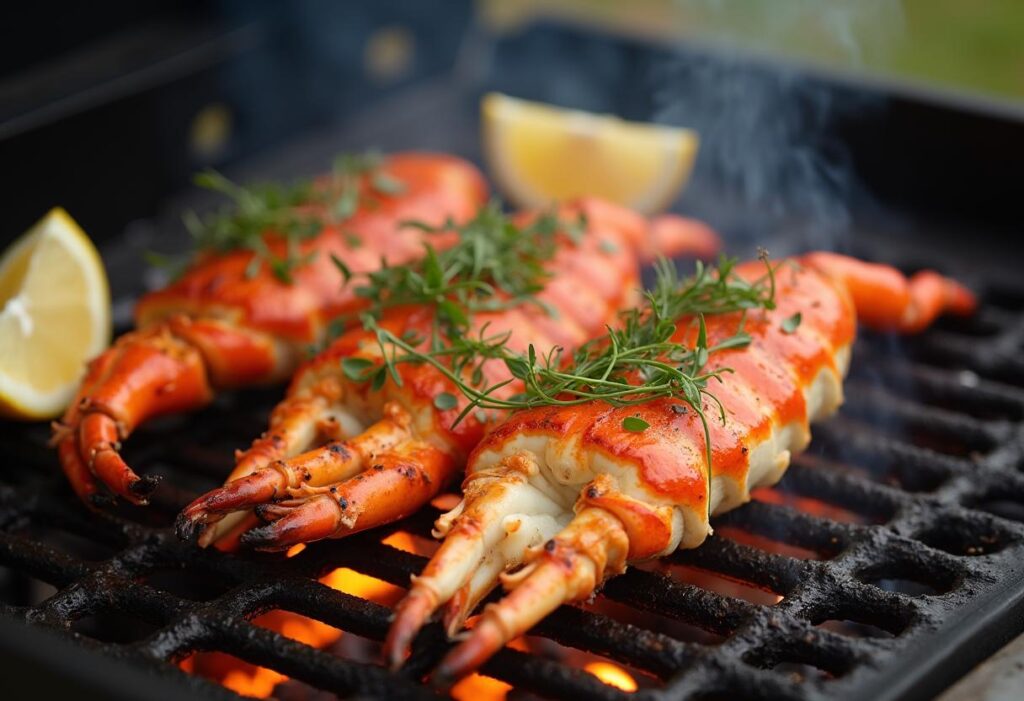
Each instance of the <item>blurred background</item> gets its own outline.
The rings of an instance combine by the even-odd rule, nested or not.
[[[643,0],[480,1],[452,0],[345,2],[190,2],[109,0],[101,3],[22,4],[0,43],[0,158],[9,171],[0,243],[7,243],[53,205],[63,204],[99,244],[128,239],[143,247],[177,246],[179,212],[193,172],[212,165],[241,177],[282,177],[326,168],[335,150],[366,147],[444,149],[479,160],[478,100],[489,89],[556,104],[697,129],[703,142],[692,184],[675,208],[707,218],[738,245],[764,239],[784,227],[791,246],[841,245],[857,227],[912,226],[955,238],[980,226],[1004,236],[1017,225],[1024,156],[1024,4],[1014,0]]]

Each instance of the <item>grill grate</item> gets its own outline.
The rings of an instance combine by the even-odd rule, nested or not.
[[[652,677],[643,697],[712,699],[922,698],[933,694],[1018,630],[1024,582],[1020,576],[1024,521],[1024,373],[1017,357],[1024,341],[1024,297],[993,291],[975,320],[944,322],[934,331],[894,348],[892,338],[868,335],[857,344],[846,406],[839,416],[817,428],[810,452],[798,458],[779,486],[758,491],[755,501],[716,520],[719,534],[697,550],[680,552],[613,580],[596,600],[581,608],[564,607],[539,625],[530,635],[606,657]],[[434,694],[416,681],[447,649],[437,624],[422,634],[403,673],[303,645],[249,621],[273,608],[297,613],[371,640],[382,640],[389,621],[389,608],[330,588],[316,579],[343,566],[402,587],[426,559],[380,542],[397,530],[427,538],[436,510],[429,508],[401,524],[341,541],[313,545],[292,558],[255,554],[227,556],[178,543],[168,528],[176,510],[226,471],[225,456],[262,426],[277,391],[256,391],[223,400],[201,414],[146,430],[129,443],[129,460],[166,477],[155,506],[94,517],[77,506],[59,480],[43,427],[0,426],[0,438],[10,465],[0,484],[0,612],[37,625],[67,631],[85,646],[128,663],[180,674],[171,664],[196,651],[220,651],[336,694],[397,698],[428,698]],[[507,648],[486,665],[483,672],[539,696],[620,699],[628,696],[545,651],[543,643],[531,653]],[[233,695],[212,683],[190,676],[196,693],[212,698]]]

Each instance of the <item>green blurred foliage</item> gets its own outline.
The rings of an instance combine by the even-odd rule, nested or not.
[[[923,82],[1017,100],[1024,99],[1024,0],[502,0],[482,1],[483,13],[507,23],[538,15],[558,16],[601,24],[627,32],[655,35],[664,40],[667,35],[735,44],[748,49],[801,59],[816,64]]]

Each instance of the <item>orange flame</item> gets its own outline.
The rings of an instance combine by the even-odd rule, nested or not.
[[[254,667],[251,674],[243,669],[230,670],[219,683],[242,696],[261,698],[269,697],[277,685],[288,679],[288,677],[268,668]]]
[[[256,666],[224,653],[214,652],[192,654],[180,662],[179,666],[183,671],[211,679],[241,695],[250,697],[265,698],[271,694],[276,685],[287,679],[287,677],[271,669]]]
[[[438,541],[416,536],[406,532],[399,531],[390,535],[381,541],[384,544],[409,553],[425,557],[430,557],[436,552],[440,545]]]
[[[404,594],[404,590],[379,579],[357,572],[348,568],[339,568],[324,576],[320,581],[324,584],[342,592],[384,605],[392,605]]]
[[[397,531],[381,541],[382,543],[390,546],[402,551],[415,554],[416,552],[416,545],[412,536],[404,531]]]
[[[584,670],[593,675],[606,684],[626,692],[635,692],[638,687],[637,683],[631,675],[620,667],[611,663],[599,661],[595,661],[585,665]]]
[[[512,687],[505,683],[493,678],[474,673],[466,677],[451,688],[450,694],[457,701],[504,701]]]

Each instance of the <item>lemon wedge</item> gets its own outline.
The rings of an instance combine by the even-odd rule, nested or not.
[[[59,414],[71,400],[84,373],[86,361],[101,352],[109,343],[111,332],[110,295],[104,268],[96,249],[88,237],[63,209],[55,208],[0,255],[0,413],[16,418],[31,419],[51,418]]]
[[[665,210],[684,188],[692,170],[699,145],[698,135],[692,130],[620,120],[616,117],[554,107],[491,92],[482,100],[483,146],[490,170],[505,195],[521,207],[541,207],[556,201],[587,195],[598,196],[630,207],[647,215]]]

